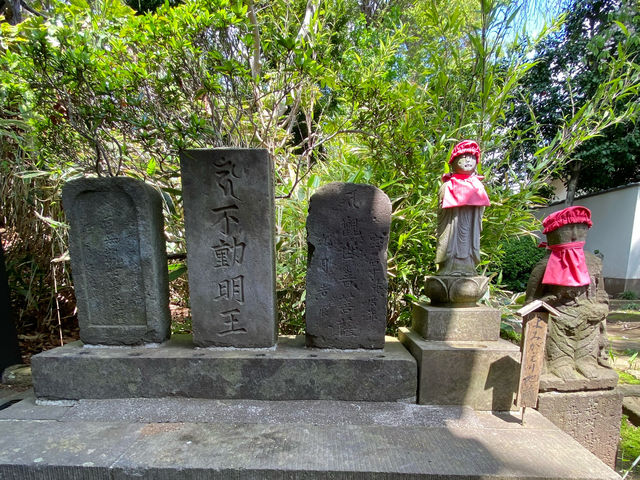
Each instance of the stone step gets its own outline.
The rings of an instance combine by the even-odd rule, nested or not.
[[[37,405],[33,397],[0,411],[0,478],[8,480],[59,479],[123,480],[128,479],[195,479],[216,478],[240,480],[353,479],[381,480],[456,479],[620,479],[616,473],[534,410],[527,410],[523,426],[518,413],[476,412],[467,407],[424,406],[413,404],[373,402],[216,400],[171,398],[163,399],[80,400],[69,406]]]

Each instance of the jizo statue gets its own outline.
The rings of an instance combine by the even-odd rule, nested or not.
[[[481,181],[484,177],[477,175],[476,169],[480,161],[480,149],[476,141],[464,140],[455,146],[448,161],[452,172],[443,175],[443,183],[439,192],[440,202],[438,216],[436,263],[438,264],[437,276],[476,276],[476,265],[480,262],[480,235],[482,227],[482,217],[485,207],[490,205],[489,199]]]
[[[591,213],[586,207],[574,206],[553,213],[543,220],[544,233],[548,237],[546,247],[550,252],[534,268],[527,287],[527,302],[540,299],[556,308],[561,314],[550,321],[546,350],[546,372],[565,380],[580,378],[579,374],[589,379],[598,378],[608,364],[603,348],[602,338],[606,339],[604,322],[608,312],[608,296],[604,288],[601,260],[593,254],[583,250],[588,230],[592,226]]]

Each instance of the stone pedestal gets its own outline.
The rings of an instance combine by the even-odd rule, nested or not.
[[[417,386],[417,369],[415,360],[395,338],[388,337],[382,350],[344,352],[333,350],[308,349],[304,345],[304,337],[280,337],[274,349],[195,348],[190,335],[174,335],[171,340],[157,347],[86,347],[79,341],[36,355],[31,359],[35,394],[39,398],[57,400],[120,398],[155,398],[172,397],[222,399],[292,400],[401,401],[415,402]]]
[[[520,354],[518,346],[499,338],[500,324],[500,311],[484,306],[454,307],[437,306],[417,302],[412,309],[412,329],[400,328],[399,339],[418,361],[418,403],[428,405],[464,405],[480,411],[503,411],[515,409],[514,400],[519,378]]]
[[[561,429],[570,435],[581,444],[613,469],[615,465],[616,454],[619,438],[623,396],[619,391],[615,390],[598,390],[575,392],[563,392],[551,391],[540,393],[538,399],[538,411]]]
[[[453,308],[434,306],[423,303],[415,303],[412,312],[412,329],[424,339],[446,341],[450,340],[475,341],[493,341],[499,338],[500,326],[500,311],[489,307],[479,306],[464,308]]]
[[[399,340],[406,346],[418,362],[418,403],[424,405],[464,405],[480,411],[503,411],[515,409],[514,400],[518,382],[520,365],[520,354],[519,347],[505,340],[499,339],[491,341],[446,341],[426,340],[411,329],[400,328]]]

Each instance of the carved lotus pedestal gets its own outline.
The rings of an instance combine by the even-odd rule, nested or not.
[[[419,373],[418,403],[429,405],[465,405],[477,410],[514,410],[514,396],[517,389],[520,353],[518,346],[499,338],[500,326],[500,310],[475,304],[487,291],[489,278],[481,276],[466,277],[460,276],[434,276],[426,278],[425,291],[432,303],[414,303],[411,328],[401,328],[399,338],[417,360]]]
[[[482,276],[430,276],[425,278],[425,293],[431,299],[431,304],[437,306],[460,307],[475,307],[477,301],[484,296],[488,289],[489,282],[490,278]]]

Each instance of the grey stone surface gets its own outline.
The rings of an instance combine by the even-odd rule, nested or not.
[[[0,422],[0,478],[7,480],[52,479],[50,480],[110,479],[109,470],[114,461],[126,452],[139,436],[140,425],[130,425],[118,423],[99,423],[95,422],[64,424],[57,421],[35,421],[5,420]]]
[[[387,270],[387,249],[391,218],[391,203],[387,196],[374,186],[336,182],[323,186],[311,197],[307,221],[308,265],[306,281],[306,343],[310,347],[351,349],[358,348],[375,349],[383,348],[386,327]]]
[[[541,393],[538,398],[538,411],[612,468],[615,468],[616,453],[619,440],[622,409],[622,394],[616,390],[603,390],[601,391],[577,392],[553,392]]]
[[[70,406],[49,405],[45,408],[36,404],[36,400],[33,391],[31,390],[20,395],[15,396],[19,401],[8,407],[0,410],[0,420],[59,420],[70,410]]]
[[[321,399],[367,401],[392,401],[415,398],[417,386],[417,369],[415,360],[396,338],[388,337],[384,350],[349,352],[305,349],[303,337],[280,337],[277,348],[272,350],[194,349],[189,336],[174,335],[172,339],[159,347],[84,348],[79,341],[32,357],[35,394],[39,398],[60,399],[149,397],[175,396],[201,398],[282,400],[301,399]]]
[[[88,344],[133,344],[164,341],[170,334],[170,316],[168,304],[168,277],[162,213],[161,195],[150,186],[136,179],[118,177],[114,178],[89,178],[70,181],[63,187],[63,201],[66,215],[70,225],[69,244],[81,339]]]
[[[181,155],[182,182],[184,203],[190,300],[195,344],[201,346],[270,347],[276,343],[277,333],[275,286],[275,236],[273,169],[271,158],[266,150],[256,149],[185,150]]]
[[[427,340],[439,340],[494,341],[498,340],[500,331],[500,311],[489,307],[482,306],[462,308],[445,308],[422,303],[414,303],[412,311],[412,329]]]
[[[628,418],[631,423],[636,426],[640,425],[640,399],[636,396],[629,396],[631,397],[624,396],[623,400],[622,409],[623,412]]]
[[[640,397],[640,384],[619,384],[616,388],[622,393],[624,397]]]
[[[149,399],[145,398],[106,399],[83,399],[71,408],[66,407],[64,421],[110,421],[115,418],[128,422],[152,422],[159,423],[172,422],[217,423],[301,424],[328,425],[338,426],[347,424],[358,425],[443,427],[449,425],[485,427],[503,425],[506,420],[511,428],[516,428],[517,418],[508,418],[516,413],[506,412],[503,420],[498,416],[478,417],[471,408],[462,406],[420,406],[414,403],[396,402],[357,402],[309,400],[272,402],[255,400],[225,400],[170,398]],[[31,402],[25,401],[25,406],[16,405],[6,414],[8,418],[24,417],[23,409],[30,412]],[[536,416],[537,421],[549,422],[543,416]]]
[[[542,374],[540,380],[540,392],[555,391],[571,392],[574,391],[599,390],[615,388],[618,382],[618,375],[615,370],[608,368],[600,367],[598,370],[599,376],[595,378],[587,378],[576,372],[575,378],[566,379],[562,379],[552,374]]]
[[[57,422],[8,420],[0,421],[0,479],[74,479],[181,479],[230,478],[238,480],[288,479],[313,480],[404,480],[460,478],[507,479],[620,479],[617,474],[535,411],[527,412],[526,425],[521,425],[518,414],[475,412],[468,408],[343,402],[235,402],[203,401],[198,410],[212,412],[212,417],[205,423],[185,422],[172,416],[196,400],[158,399],[138,399],[133,407],[139,416],[136,421],[119,415],[130,413],[131,405],[119,400],[81,401]],[[90,422],[71,412],[86,410],[88,402],[96,417]],[[340,422],[332,420],[332,411]]]
[[[399,334],[400,341],[407,347],[418,362],[418,403],[426,405],[467,405],[477,410],[488,411],[510,410],[515,408],[514,399],[518,384],[520,369],[520,352],[517,346],[504,340],[482,342],[466,341],[427,341],[411,329],[401,328]]]

